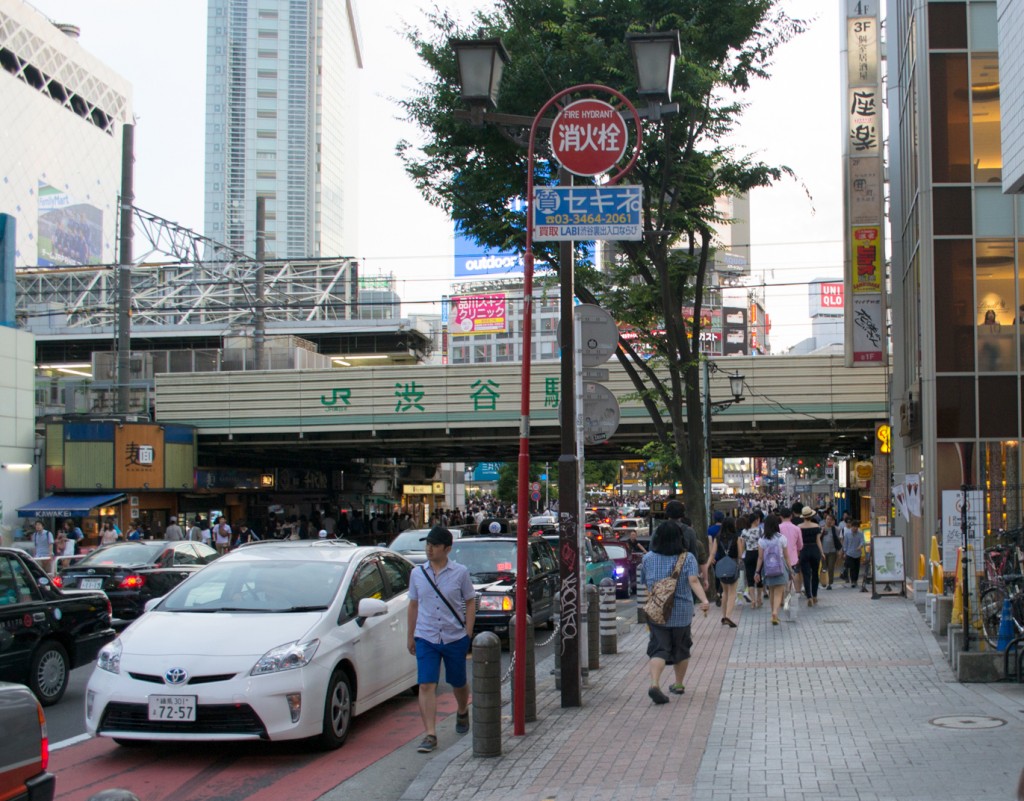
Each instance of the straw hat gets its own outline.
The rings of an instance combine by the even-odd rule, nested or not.
[[[811,518],[815,516],[815,511],[809,507],[804,506],[801,511],[801,518],[807,519]]]

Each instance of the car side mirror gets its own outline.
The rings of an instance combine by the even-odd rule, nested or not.
[[[374,598],[364,598],[359,601],[357,609],[357,616],[356,621],[359,626],[363,626],[366,619],[376,616],[380,616],[386,614],[388,610],[387,603],[382,600]]]

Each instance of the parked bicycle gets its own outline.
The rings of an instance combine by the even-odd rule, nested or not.
[[[1024,576],[1021,569],[1024,553],[1021,546],[1024,539],[1024,529],[1019,528],[1000,533],[1000,537],[1008,542],[986,549],[984,577],[982,581],[979,608],[982,633],[987,643],[993,648],[997,647],[999,630],[1005,600],[1009,599],[1011,603],[1011,613],[1017,636],[1024,634]]]

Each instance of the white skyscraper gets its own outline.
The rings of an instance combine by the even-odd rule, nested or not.
[[[352,255],[356,253],[357,170],[356,165],[357,71],[362,65],[361,47],[353,0],[209,0],[208,15],[206,136],[205,235],[244,252],[255,252],[256,197],[266,196],[267,257],[290,258]]]

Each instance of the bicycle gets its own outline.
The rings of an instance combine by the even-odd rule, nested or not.
[[[1009,599],[1011,604],[1011,617],[1017,637],[1024,634],[1024,575],[1018,574],[1006,574],[1001,577],[1000,583],[989,587],[981,593],[979,601],[979,611],[982,633],[987,643],[993,648],[997,648],[999,631],[1005,599]]]

